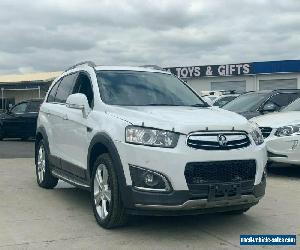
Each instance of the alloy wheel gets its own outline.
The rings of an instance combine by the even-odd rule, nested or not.
[[[45,173],[46,164],[45,155],[45,150],[43,145],[41,145],[38,152],[37,166],[38,176],[39,183],[42,183],[44,179]]]
[[[109,174],[106,166],[102,163],[97,167],[97,168],[94,179],[94,201],[96,208],[96,210],[99,216],[102,220],[106,218],[108,216],[111,203],[111,188],[109,184]]]

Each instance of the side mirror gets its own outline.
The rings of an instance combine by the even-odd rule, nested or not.
[[[277,108],[275,104],[271,102],[269,102],[265,104],[262,109],[262,112],[272,112],[276,111]]]
[[[66,105],[68,108],[81,110],[84,118],[88,118],[87,117],[90,111],[90,109],[87,98],[84,94],[80,93],[76,93],[69,96],[66,101]]]

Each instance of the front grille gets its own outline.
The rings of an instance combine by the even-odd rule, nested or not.
[[[214,183],[235,182],[247,181],[254,180],[256,172],[256,160],[231,160],[229,161],[224,161],[202,162],[195,162],[187,164],[185,170],[185,175],[186,181],[188,185],[199,184],[210,184]]]
[[[227,132],[218,131],[216,132],[196,132],[189,134],[189,135],[187,139],[187,144],[188,146],[196,149],[211,150],[227,150],[243,148],[248,147],[251,143],[249,138],[247,134],[243,132]]]
[[[272,128],[270,127],[260,127],[260,129],[264,138],[266,138],[271,134],[272,130]]]

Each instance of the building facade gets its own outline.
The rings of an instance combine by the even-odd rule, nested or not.
[[[300,89],[300,60],[287,60],[283,61],[278,61],[258,62],[234,64],[216,65],[195,66],[183,67],[179,67],[165,68],[170,72],[185,80],[196,92],[201,93],[201,91],[220,90],[235,90],[239,92],[278,89]]]

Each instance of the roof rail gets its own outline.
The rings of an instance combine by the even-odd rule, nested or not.
[[[156,70],[166,71],[165,70],[165,69],[159,66],[155,65],[142,65],[139,67],[150,68]]]
[[[74,69],[75,68],[81,65],[87,65],[93,68],[97,67],[96,66],[96,64],[92,61],[82,61],[84,62],[80,62],[74,65],[67,69],[68,70]]]

